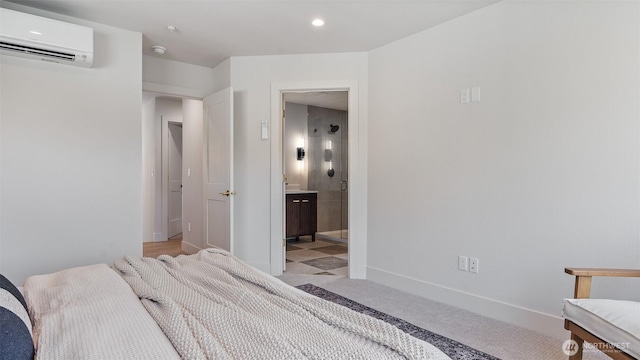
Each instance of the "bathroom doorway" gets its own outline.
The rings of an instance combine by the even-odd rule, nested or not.
[[[289,273],[348,276],[349,181],[348,164],[348,91],[301,91],[283,93],[283,107],[285,111],[283,122],[283,159],[285,179],[285,208],[284,225],[287,245],[285,271]]]

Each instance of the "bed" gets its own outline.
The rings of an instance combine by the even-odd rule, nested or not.
[[[129,256],[116,260],[112,266],[102,264],[68,269],[52,274],[38,275],[28,278],[20,292],[2,276],[0,282],[0,359],[6,359],[110,359],[438,359],[450,359],[434,346],[412,337],[389,324],[303,292],[251,267],[224,250],[205,249],[194,255],[182,255],[175,258],[163,255],[155,259]]]

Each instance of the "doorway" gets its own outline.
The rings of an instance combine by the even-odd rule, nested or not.
[[[283,141],[282,145],[285,182],[284,198],[285,206],[284,226],[286,239],[286,262],[283,267],[287,273],[348,276],[348,222],[349,218],[348,139],[349,126],[348,117],[348,91],[297,91],[282,93],[285,115],[283,119]]]
[[[366,249],[367,185],[366,177],[367,171],[367,156],[366,113],[360,114],[360,95],[358,81],[350,80],[316,80],[311,81],[277,82],[271,84],[271,111],[270,122],[262,121],[262,130],[266,127],[268,131],[263,133],[263,138],[271,138],[271,198],[270,273],[275,276],[282,275],[286,243],[284,224],[285,213],[285,204],[284,200],[285,190],[283,154],[283,111],[282,94],[289,92],[330,91],[348,91],[348,150],[349,154],[348,169],[348,202],[349,206],[348,217],[348,266],[349,278],[360,279],[366,278]]]
[[[143,193],[147,196],[143,197],[143,228],[144,242],[165,242],[169,240],[179,240],[184,236],[183,221],[188,212],[189,207],[189,197],[185,189],[187,185],[183,176],[185,166],[189,164],[189,141],[183,141],[185,131],[184,99],[176,97],[162,96],[145,92],[146,100],[143,105],[143,127],[142,131],[143,155]]]
[[[182,183],[182,146],[183,142],[182,133],[182,123],[170,122],[168,124],[167,150],[168,154],[167,159],[168,165],[167,172],[168,178],[167,209],[167,239],[173,239],[182,238],[183,225],[182,222],[183,204]]]
[[[232,89],[228,88],[200,99],[195,99],[179,94],[169,95],[147,94],[143,98],[143,171],[143,195],[143,235],[146,242],[166,242],[176,230],[169,231],[169,224],[174,220],[182,235],[181,249],[186,253],[195,253],[209,246],[217,240],[228,243],[228,250],[233,251],[233,179],[233,114]],[[182,197],[181,205],[169,210],[169,195],[181,193]],[[180,165],[176,156],[170,156],[170,148],[182,155]],[[174,176],[169,175],[169,167],[175,168]],[[217,185],[224,186],[224,190],[216,190]]]

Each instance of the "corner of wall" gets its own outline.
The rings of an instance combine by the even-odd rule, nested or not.
[[[231,86],[231,58],[228,58],[213,68],[213,93]]]

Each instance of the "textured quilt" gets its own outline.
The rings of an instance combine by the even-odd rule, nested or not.
[[[223,250],[206,248],[195,255],[176,257],[162,256],[157,259],[129,257],[116,261],[113,265],[138,296],[149,313],[160,327],[183,359],[434,359],[449,359],[435,347],[417,341],[392,325],[313,296],[291,287],[268,275],[254,269]]]
[[[67,269],[53,274],[31,276],[25,283],[24,290],[33,326],[33,333],[36,350],[36,360],[68,360],[161,359],[180,359],[174,348],[131,290],[118,274],[106,264]]]

